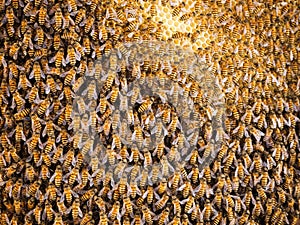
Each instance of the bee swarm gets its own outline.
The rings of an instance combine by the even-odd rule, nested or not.
[[[299,151],[300,115],[300,1],[249,0],[245,1],[226,0],[202,1],[159,0],[137,1],[25,0],[2,1],[0,5],[0,96],[0,218],[1,224],[176,224],[291,224],[299,224],[300,204],[300,155]],[[191,115],[178,115],[175,105],[180,105],[184,96],[193,100],[196,112],[203,120],[190,129],[198,131],[197,135],[184,137],[181,128],[184,124],[183,119]],[[214,76],[222,89],[222,93],[216,95],[225,97],[225,116],[213,111],[201,85],[210,79],[203,71]],[[187,68],[190,61],[164,61],[164,56],[173,56],[178,47],[193,51],[198,59],[205,62],[209,69],[197,68],[203,73],[201,82]],[[126,47],[128,43],[148,43],[152,41],[168,44],[169,50],[162,45],[151,53],[157,57],[134,61],[138,56],[137,49]],[[136,81],[150,89],[159,85],[166,88],[166,93],[171,93],[173,105],[162,101],[164,92],[151,96],[143,96],[143,90],[135,89],[126,91],[126,86]],[[211,164],[199,168],[205,157],[213,154],[210,141],[219,131],[223,137]],[[75,95],[91,74],[95,76],[81,96]],[[89,134],[85,127],[98,133],[102,145],[89,138]],[[187,140],[196,144],[190,155],[184,152]],[[214,121],[223,123],[224,131],[214,130]],[[148,136],[153,133],[158,146],[151,147],[152,141]],[[126,112],[130,121],[123,121],[119,115]],[[120,112],[111,106],[120,101]],[[180,156],[185,164],[175,164]],[[109,63],[101,65],[96,63],[104,59]],[[168,87],[165,80],[170,80],[174,86]],[[129,108],[126,104],[127,99],[135,107]],[[112,73],[111,69],[119,68],[118,73]],[[100,95],[94,89],[101,87]],[[162,169],[155,162],[162,162]],[[95,105],[97,112],[90,111]],[[96,149],[97,155],[90,149]]]

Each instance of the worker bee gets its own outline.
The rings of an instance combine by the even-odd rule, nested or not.
[[[114,203],[111,210],[108,215],[109,218],[113,220],[117,219],[115,218],[120,218],[121,214],[120,216],[120,202],[118,201]]]
[[[133,214],[133,208],[132,204],[130,200],[130,198],[126,197],[125,196],[123,200],[125,207],[126,208],[124,208],[127,213],[131,215]]]
[[[62,178],[63,174],[62,176],[62,169],[60,165],[58,165],[55,170],[54,174],[53,175],[50,179],[50,183],[54,181],[55,186],[58,188],[61,186]]]
[[[14,30],[13,27],[15,22],[15,18],[16,18],[14,14],[13,8],[10,6],[9,5],[6,9],[6,17],[5,15],[7,22],[8,26],[8,30],[10,30],[13,32],[8,32],[9,36],[12,36],[14,34]],[[10,29],[11,28],[13,29]]]
[[[211,202],[207,199],[204,205],[203,219],[206,221],[208,221],[211,217],[212,215],[217,213],[215,209],[212,206]]]
[[[52,23],[54,23],[54,27],[55,31],[59,32],[59,30],[60,32],[63,24],[63,14],[61,8],[57,8],[53,19]]]
[[[57,200],[57,202],[56,203],[59,210],[63,215],[66,214],[67,210],[67,207],[65,205],[63,200],[65,199],[62,197],[61,197],[60,201],[58,197]]]
[[[80,61],[80,57],[76,52],[73,46],[72,45],[68,45],[67,52],[66,63],[68,64],[69,62],[71,66],[74,66],[76,62],[76,60]]]
[[[155,203],[155,206],[156,210],[159,210],[163,208],[166,204],[169,199],[169,197],[165,192],[162,197]]]
[[[143,103],[139,106],[138,112],[141,113],[147,110],[149,110],[154,101],[154,99],[150,97],[145,100],[141,102]]]
[[[47,16],[48,18],[47,13],[47,5],[43,3],[40,7],[39,13],[38,20],[39,25],[42,26],[46,23],[44,22],[47,21]]]

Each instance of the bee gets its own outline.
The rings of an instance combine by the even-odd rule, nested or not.
[[[245,125],[249,125],[251,123],[252,119],[252,115],[253,115],[252,111],[251,106],[248,106],[246,110],[246,112],[242,118],[242,119],[245,123]]]
[[[93,213],[94,212],[90,211],[89,212],[85,214],[80,223],[80,225],[82,225],[89,224],[89,223],[92,219]]]
[[[169,197],[165,192],[162,197],[155,203],[155,206],[156,210],[159,210],[163,208],[166,204],[169,199]]]
[[[38,21],[39,25],[42,26],[46,23],[44,22],[47,21],[47,5],[43,3],[40,8],[39,12]]]
[[[169,217],[170,210],[168,206],[161,214],[158,220],[158,225],[162,225],[165,224]]]
[[[13,77],[18,77],[19,75],[19,70],[22,70],[20,69],[24,70],[25,69],[17,65],[12,61],[10,61],[8,62],[9,74],[15,76]]]
[[[286,194],[284,190],[280,187],[277,187],[277,191],[279,199],[279,200],[281,203],[285,203],[286,201]]]
[[[129,51],[126,47],[125,45],[120,42],[118,42],[115,46],[115,47],[117,50],[120,56],[121,54],[122,56],[122,58],[127,58],[129,55]],[[125,61],[124,62],[125,64]]]
[[[18,89],[28,90],[28,87],[30,87],[31,89],[32,85],[28,79],[27,78],[24,72],[22,70],[20,73],[20,77],[18,85]]]
[[[40,82],[41,80],[41,78],[45,78],[45,76],[42,70],[39,62],[37,61],[35,61],[33,65],[33,69],[29,77],[31,80],[34,76],[36,82]]]
[[[65,108],[65,119],[67,123],[69,123],[71,119],[71,115],[73,110],[73,108],[71,104],[67,104]]]
[[[63,151],[64,150],[61,145],[59,145],[54,152],[52,159],[54,164],[56,164],[58,160],[61,160],[62,159]]]
[[[77,55],[73,46],[72,45],[68,45],[67,52],[67,54],[66,63],[70,63],[71,66],[75,66],[76,60],[78,60],[79,62],[80,59],[78,55]]]
[[[179,16],[180,13],[182,9],[181,7],[183,6],[176,6],[178,7],[174,7],[172,12],[172,16],[175,17]]]
[[[11,6],[8,6],[6,9],[6,16],[5,16],[7,21],[8,27],[8,28],[12,28],[13,33],[12,31],[12,33],[8,33],[10,37],[11,36],[12,36],[14,32],[13,25],[14,27],[15,19],[17,17],[15,17],[13,9]]]
[[[102,211],[100,213],[100,219],[99,224],[104,225],[108,225],[108,219],[106,214]]]
[[[80,197],[80,201],[87,201],[88,199],[92,199],[95,194],[96,194],[97,190],[98,189],[91,189],[87,191]]]
[[[256,201],[253,209],[253,213],[252,213],[254,217],[259,217],[260,215],[263,211],[263,209],[260,199],[257,197],[255,201]]]
[[[28,29],[24,35],[24,37],[22,43],[23,44],[22,47],[24,51],[23,54],[26,55],[27,55],[27,52],[26,51],[28,47],[32,50],[33,49],[32,36],[32,30],[30,29]]]
[[[205,202],[204,206],[203,215],[203,219],[206,221],[210,220],[210,219],[212,215],[215,211],[213,207],[212,206],[211,202],[207,199]]]
[[[126,212],[130,214],[131,216],[133,213],[133,208],[132,204],[130,200],[130,198],[126,197],[123,198],[123,204],[124,202]]]
[[[194,199],[195,198],[191,195],[187,197],[189,198],[183,201],[187,201],[186,202],[184,210],[185,213],[190,213],[191,209],[194,209],[192,208],[195,204]]]
[[[94,23],[95,19],[93,16],[88,16],[87,20],[86,18],[84,29],[85,33],[90,33],[92,27]]]
[[[102,115],[106,110],[109,103],[108,102],[106,97],[102,94],[100,94],[100,102],[97,108],[97,110],[99,110]],[[94,93],[95,89],[91,88],[90,91],[91,92],[93,91]]]
[[[85,7],[81,7],[83,8],[79,9],[78,13],[76,15],[75,20],[75,24],[78,25],[79,25],[79,23],[83,20],[86,15],[86,9]]]
[[[16,199],[20,197],[21,187],[22,189],[23,183],[21,179],[18,179],[15,184],[13,188],[12,189],[11,194],[14,199]]]
[[[189,180],[186,180],[182,186],[177,190],[182,191],[182,196],[185,198],[187,198],[191,192],[192,190],[192,186]]]
[[[28,108],[26,108],[20,111],[15,114],[14,115],[15,120],[18,121],[22,120],[23,119],[29,115],[31,110]]]
[[[99,37],[102,42],[105,41],[109,40],[108,39],[108,33],[106,27],[102,25],[99,25]]]
[[[129,22],[126,28],[126,31],[129,32],[135,31],[138,30],[139,25],[137,21],[135,20],[130,22]]]
[[[62,27],[63,21],[63,14],[61,8],[57,8],[54,16],[54,22],[53,20],[54,26],[55,31],[60,32]]]
[[[110,165],[114,165],[115,163],[116,158],[116,154],[114,150],[110,148],[112,147],[108,146],[106,152],[106,156],[107,154],[108,161]]]
[[[76,52],[76,56],[77,55],[80,57],[84,57],[85,55],[84,48],[83,47],[79,42],[75,41],[73,45]]]
[[[37,97],[39,100],[38,93],[39,91],[37,87],[35,86],[33,86],[30,91],[26,96],[25,99],[28,99],[29,103],[33,103],[36,99]]]
[[[22,109],[25,103],[25,101],[21,96],[17,90],[14,94],[13,92],[13,100],[16,104],[17,105],[17,109],[18,111]]]
[[[147,99],[143,101],[138,110],[139,113],[142,113],[146,111],[147,110],[149,110],[154,101],[154,99],[152,98],[147,98]]]
[[[63,174],[62,176],[62,169],[60,165],[58,165],[55,170],[54,174],[53,175],[50,179],[50,183],[54,181],[55,186],[58,188],[61,186],[62,178]]]
[[[21,42],[15,42],[11,47],[9,50],[9,56],[13,58],[15,60],[17,59],[19,50],[21,45]],[[6,65],[6,63],[4,59],[4,57],[2,61],[1,59],[3,65]]]
[[[146,224],[151,224],[149,225],[153,224],[153,219],[151,214],[151,210],[146,206],[144,205],[143,204],[142,209],[143,218],[145,218],[145,221],[148,223]]]
[[[147,167],[151,165],[152,163],[152,157],[150,151],[148,149],[144,149],[143,153],[144,159],[144,167]]]
[[[104,55],[107,57],[109,57],[112,51],[112,42],[111,41],[107,41],[104,46]]]
[[[186,21],[193,17],[193,14],[195,13],[187,13],[185,14],[180,17],[180,21]]]
[[[64,67],[66,64],[64,57],[64,50],[63,48],[59,48],[59,49],[56,54],[53,58],[49,60],[49,63],[51,63],[55,61],[55,66],[56,68],[60,68],[62,64]]]
[[[27,195],[31,196],[35,196],[36,194],[39,190],[41,183],[40,179],[39,181],[36,181],[30,185],[29,186],[27,190]]]
[[[72,217],[74,221],[75,219],[75,221],[79,218],[77,217],[82,217],[83,215],[83,214],[80,208],[80,199],[78,198],[76,198],[73,202],[71,207],[67,210],[67,214],[68,213],[72,210]]]
[[[120,209],[120,202],[118,201],[116,201],[113,205],[111,210],[108,215],[109,218],[113,220],[117,219],[115,218],[120,218],[120,211],[119,213]]]

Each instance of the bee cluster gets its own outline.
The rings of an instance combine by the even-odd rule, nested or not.
[[[1,79],[0,100],[0,144],[0,220],[2,224],[192,224],[298,224],[300,214],[299,141],[300,91],[300,33],[299,29],[300,1],[235,1],[231,0],[199,1],[102,1],[96,0],[40,1],[2,0],[0,4],[0,75]],[[203,68],[189,69],[190,60],[177,61],[176,56],[180,52],[172,44],[179,46],[192,45],[198,60],[210,66],[209,71]],[[138,47],[131,43],[146,43],[150,51],[148,57],[140,57]],[[225,96],[225,116],[212,100],[221,96]],[[155,95],[143,96],[145,92],[158,86],[165,87]],[[88,137],[91,130],[99,136],[101,144]],[[76,95],[89,78],[93,77],[81,95]],[[185,137],[183,127],[189,127],[194,133]],[[136,81],[147,89],[141,91],[138,86],[128,87]],[[192,112],[178,114],[178,105]],[[154,41],[166,43],[167,47],[148,44]],[[205,158],[215,156],[211,164],[204,165]],[[128,113],[128,120],[121,120],[120,113]],[[192,116],[198,123],[184,123]],[[210,93],[221,85],[222,93]],[[151,147],[152,141],[149,134],[154,134],[155,146]],[[116,102],[120,102],[120,110],[113,109]],[[182,31],[175,28],[179,25],[187,25]],[[187,152],[188,145],[194,146],[191,153]],[[192,100],[194,108],[187,104],[188,99]],[[217,82],[212,82],[210,74],[216,77]],[[163,99],[172,99],[170,104]],[[166,14],[167,20],[161,17]],[[183,162],[176,163],[180,158]]]

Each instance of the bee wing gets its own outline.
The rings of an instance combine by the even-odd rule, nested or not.
[[[262,131],[258,130],[259,129],[253,128],[257,130],[256,131],[254,134],[254,132],[252,133],[255,138],[256,138],[257,142],[259,142],[261,137],[265,135]]]
[[[32,79],[34,76],[34,70],[33,68],[29,76],[29,79]]]
[[[46,218],[46,209],[44,209],[42,215],[42,219],[45,220]]]
[[[75,51],[75,57],[77,61],[80,61],[81,57],[81,54],[77,51]]]
[[[240,125],[238,126],[233,130],[233,134],[237,133],[240,128]]]
[[[2,25],[7,23],[7,15],[6,17],[5,15],[1,21],[1,27]],[[9,1],[10,1],[11,0],[9,0]]]
[[[53,56],[49,61],[49,63],[51,63],[55,62],[55,61],[57,57],[57,55]]]
[[[59,143],[61,139],[61,136],[63,135],[59,134],[56,139],[56,143]]]

